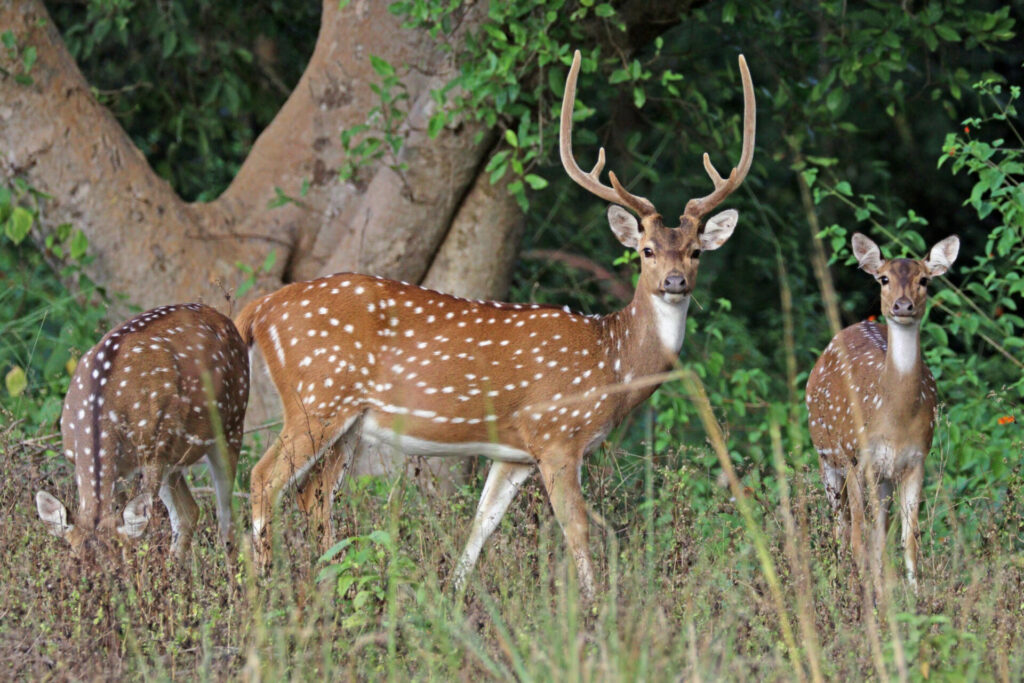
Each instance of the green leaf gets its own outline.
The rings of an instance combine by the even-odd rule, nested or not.
[[[935,32],[944,40],[952,42],[958,42],[962,39],[957,31],[949,26],[944,24],[935,25]]]
[[[548,186],[548,181],[544,178],[535,174],[525,174],[524,179],[529,186],[534,190],[539,190]]]
[[[276,249],[272,249],[267,255],[261,267],[261,271],[265,273],[269,273],[273,266],[276,260]]]
[[[27,73],[31,70],[37,59],[37,50],[35,46],[30,46],[25,49],[23,56],[24,71]]]
[[[172,55],[178,43],[178,37],[176,33],[172,31],[168,31],[164,33],[162,41],[162,56],[166,59]]]
[[[15,365],[5,376],[5,383],[8,394],[12,397],[18,397],[24,392],[27,386],[27,379],[25,371],[19,366]]]
[[[380,76],[385,77],[392,76],[396,74],[394,67],[387,61],[375,55],[370,54],[370,58],[371,66]]]
[[[511,129],[506,129],[505,134],[505,138],[509,145],[514,148],[518,148],[518,137],[515,132]]]
[[[435,139],[444,127],[447,117],[446,113],[442,111],[439,111],[432,115],[428,123],[428,134],[431,139]]]
[[[392,542],[390,534],[384,530],[374,530],[368,535],[368,539],[374,543],[388,547],[391,547]]]
[[[73,260],[80,260],[85,256],[88,248],[88,239],[84,233],[80,230],[75,230],[70,243],[70,255]]]
[[[646,91],[641,87],[637,86],[633,88],[634,106],[639,109],[643,107],[646,101]]]
[[[31,228],[33,220],[33,214],[21,206],[16,206],[13,211],[5,226],[5,232],[8,238],[16,245],[20,244],[28,234]]]

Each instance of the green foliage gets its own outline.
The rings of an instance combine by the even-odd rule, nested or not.
[[[388,597],[389,581],[397,581],[404,585],[413,584],[413,563],[387,531],[377,530],[365,535],[349,537],[338,542],[322,555],[319,561],[326,564],[317,575],[317,582],[333,581],[344,615],[342,624],[347,627],[364,626],[375,622]]]
[[[346,181],[354,179],[361,168],[368,167],[381,160],[393,171],[400,172],[406,169],[408,165],[398,159],[403,140],[399,127],[406,118],[408,112],[403,108],[408,106],[408,94],[394,67],[382,58],[371,54],[369,59],[372,67],[381,80],[369,86],[380,102],[369,111],[365,124],[358,124],[341,132],[340,139],[346,155],[339,172],[340,179]]]
[[[7,30],[0,34],[0,53],[6,58],[2,61],[8,63],[7,67],[0,65],[0,75],[7,77],[13,76],[16,83],[25,86],[33,85],[34,81],[30,74],[37,60],[37,50],[35,46],[29,45],[19,45],[15,36],[11,30]]]
[[[18,435],[30,435],[53,431],[60,414],[62,402],[78,357],[93,345],[95,332],[104,313],[103,294],[82,274],[81,267],[87,260],[87,239],[81,231],[63,223],[46,241],[42,252],[26,240],[38,215],[39,201],[47,198],[16,176],[9,187],[0,186],[0,224],[4,225],[0,241],[0,372],[4,373],[6,391],[0,393],[0,412]],[[76,293],[70,292],[57,280],[57,276],[78,283]]]
[[[92,0],[84,3],[59,3],[49,7],[68,47],[88,79],[97,98],[113,112],[154,167],[186,199],[208,200],[217,197],[233,178],[259,132],[272,120],[302,72],[318,33],[319,5],[262,0],[244,5],[201,2],[146,3],[127,0]]]
[[[581,43],[580,24],[596,18],[618,33],[626,28],[610,3],[527,0],[491,4],[482,27],[457,48],[446,42],[447,47],[457,52],[460,72],[454,80],[431,94],[437,106],[428,124],[429,133],[435,137],[442,129],[463,119],[482,122],[489,129],[498,129],[505,143],[489,160],[485,170],[493,184],[512,174],[507,188],[525,212],[530,207],[528,192],[546,189],[548,181],[534,170],[555,140],[558,128],[547,122],[557,121],[566,66],[571,60],[573,46]],[[389,10],[406,19],[404,27],[425,29],[440,41],[447,41],[463,9],[460,3],[422,0],[404,0],[390,4]],[[595,71],[598,61],[596,50],[584,55],[581,71],[586,74]],[[594,139],[582,133],[581,139]]]

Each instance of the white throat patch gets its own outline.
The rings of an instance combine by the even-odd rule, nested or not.
[[[674,304],[666,302],[657,294],[651,296],[655,314],[657,332],[660,340],[665,348],[671,350],[674,354],[678,354],[683,342],[686,329],[687,312],[691,297],[686,295],[679,303]]]
[[[906,325],[889,323],[889,347],[887,353],[891,356],[894,368],[903,375],[910,372],[918,362],[920,350],[919,334],[920,328],[920,322],[914,324]]]

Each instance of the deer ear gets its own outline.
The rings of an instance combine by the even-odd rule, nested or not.
[[[612,230],[620,242],[625,246],[629,248],[635,248],[638,246],[640,237],[640,230],[638,222],[634,216],[622,207],[613,204],[608,207],[607,215]]]
[[[860,233],[855,233],[852,238],[852,249],[861,269],[872,275],[876,275],[878,270],[882,265],[883,261],[879,247],[874,242],[864,235]]]
[[[718,249],[732,234],[738,222],[738,211],[730,209],[715,215],[707,220],[700,236],[701,250],[708,251]]]
[[[148,523],[150,516],[150,510],[152,502],[152,496],[147,493],[138,496],[130,501],[126,506],[123,513],[124,525],[117,527],[117,532],[129,538],[135,538],[141,535],[144,531]]]
[[[959,249],[959,241],[958,237],[954,235],[946,238],[935,245],[931,250],[928,258],[926,264],[932,277],[938,276],[944,273],[950,268],[957,257]]]
[[[36,500],[37,511],[41,520],[46,524],[51,534],[64,539],[73,526],[67,522],[67,511],[64,505],[52,495],[44,491],[37,491]]]

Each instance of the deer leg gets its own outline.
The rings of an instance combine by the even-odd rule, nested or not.
[[[309,473],[304,484],[297,490],[297,501],[308,522],[309,528],[313,534],[319,537],[321,550],[325,552],[335,541],[332,517],[334,496],[344,479],[355,456],[356,444],[358,440],[352,433],[346,433],[326,453],[323,458]]]
[[[457,591],[464,587],[466,578],[474,566],[486,541],[496,528],[519,489],[534,470],[534,465],[495,461],[491,465],[478,505],[467,543],[454,572],[452,582]]]
[[[878,480],[872,471],[869,475],[868,493],[869,495],[868,508],[870,512],[871,530],[869,558],[876,595],[882,595],[882,584],[884,554],[888,525],[888,510],[890,502],[892,489],[891,482],[884,479]]]
[[[923,481],[923,463],[919,463],[904,475],[900,489],[900,506],[902,533],[902,539],[908,580],[914,592],[917,593],[917,560],[919,539],[918,512]]]
[[[285,424],[278,438],[254,467],[251,474],[251,497],[255,559],[262,568],[269,566],[271,546],[270,520],[281,495],[298,481],[302,480],[341,434],[348,428],[356,416],[341,417],[342,425],[339,429],[331,429],[331,424],[318,424],[302,416],[301,421],[285,419]]]
[[[232,494],[234,486],[238,457],[238,447],[229,446],[227,453],[222,453],[216,448],[211,451],[207,457],[216,497],[219,537],[226,546],[230,546],[233,536]]]
[[[849,514],[848,505],[843,504],[846,502],[845,482],[847,472],[846,468],[832,466],[823,457],[820,461],[822,478],[826,491],[826,495],[832,509],[834,522],[834,536],[837,543],[840,547],[847,547],[850,541]]]
[[[855,594],[860,594],[861,583],[866,575],[866,569],[864,541],[865,511],[865,505],[863,485],[864,481],[859,468],[855,467],[849,470],[846,480],[845,487],[850,517],[850,550],[855,567],[853,585]],[[865,595],[865,599],[869,596]]]
[[[168,512],[172,529],[172,538],[171,549],[175,556],[180,558],[185,554],[190,545],[199,515],[199,508],[190,492],[183,473],[179,470],[174,470],[168,474],[161,484],[159,491],[159,496]]]
[[[547,458],[538,464],[555,516],[562,528],[576,565],[581,596],[586,603],[592,602],[595,593],[594,578],[589,553],[589,534],[588,519],[580,482],[580,472],[581,458]]]

